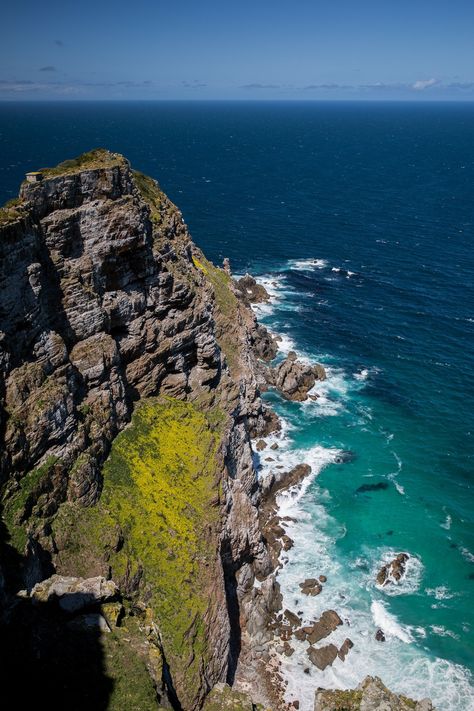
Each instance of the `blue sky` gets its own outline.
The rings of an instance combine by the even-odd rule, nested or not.
[[[24,0],[3,5],[0,29],[0,100],[41,99],[425,99],[474,99],[474,0],[232,0],[182,0],[90,1]]]

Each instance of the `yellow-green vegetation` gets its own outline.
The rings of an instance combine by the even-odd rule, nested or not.
[[[23,215],[21,208],[23,204],[23,200],[20,198],[15,198],[6,202],[3,207],[0,208],[0,226],[5,225],[18,219]]]
[[[49,479],[52,469],[58,461],[56,457],[51,456],[39,467],[26,474],[20,481],[17,490],[8,494],[3,506],[3,518],[9,534],[9,545],[13,547],[19,554],[23,554],[27,540],[26,524],[30,511],[40,496],[43,484]]]
[[[66,160],[54,167],[42,169],[40,172],[47,178],[79,172],[83,170],[89,170],[103,168],[108,168],[125,164],[125,159],[119,154],[112,153],[102,148],[98,148],[84,153],[73,159]]]
[[[200,260],[194,255],[193,254],[192,258],[194,266],[199,269],[205,274],[208,275],[209,271],[208,270]]]
[[[143,637],[138,630],[132,629],[133,619],[129,618],[127,627],[114,630],[110,633],[101,634],[101,643],[103,655],[104,672],[113,682],[107,704],[107,711],[157,711],[157,703],[156,694],[151,677],[146,667],[145,660],[134,648]]]
[[[113,578],[123,584],[139,571],[143,571],[140,592],[157,619],[171,673],[179,671],[185,686],[184,695],[194,699],[200,683],[200,668],[205,668],[208,654],[204,617],[208,607],[209,577],[217,553],[218,497],[218,465],[217,454],[226,418],[218,409],[199,409],[193,404],[167,398],[143,400],[137,407],[130,425],[116,438],[103,471],[104,483],[99,505],[84,510],[66,503],[53,525],[54,537],[68,542],[69,550],[60,555],[65,562],[70,555],[78,574],[88,575],[94,572],[86,562],[98,558],[106,552]],[[117,525],[123,537],[123,544],[117,546]]]

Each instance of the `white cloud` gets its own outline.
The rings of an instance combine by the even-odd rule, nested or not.
[[[432,79],[424,80],[419,80],[415,81],[412,87],[415,90],[422,91],[437,84],[438,84],[438,80],[434,78],[430,78]]]

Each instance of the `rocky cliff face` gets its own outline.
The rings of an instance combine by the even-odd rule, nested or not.
[[[45,172],[42,182],[21,185],[20,199],[0,216],[0,420],[4,534],[1,577],[3,599],[7,610],[19,589],[27,591],[54,572],[71,576],[114,578],[125,604],[141,606],[148,636],[162,656],[153,666],[149,652],[141,654],[161,698],[187,709],[198,708],[214,683],[232,679],[240,647],[240,609],[246,590],[237,583],[242,565],[252,576],[268,574],[271,567],[257,519],[258,492],[249,436],[272,426],[258,394],[255,357],[273,357],[276,348],[234,288],[228,273],[210,264],[192,242],[181,214],[152,180],[133,171],[122,156],[98,150]]]

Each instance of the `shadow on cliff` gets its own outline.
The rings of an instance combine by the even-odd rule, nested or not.
[[[13,593],[12,588],[18,572],[24,566],[24,559],[9,543],[9,533],[0,518],[0,675],[2,700],[8,708],[22,709],[44,707],[52,711],[68,709],[68,711],[105,711],[108,707],[114,683],[106,674],[99,626],[89,626],[93,615],[72,617],[53,604],[36,602]]]

